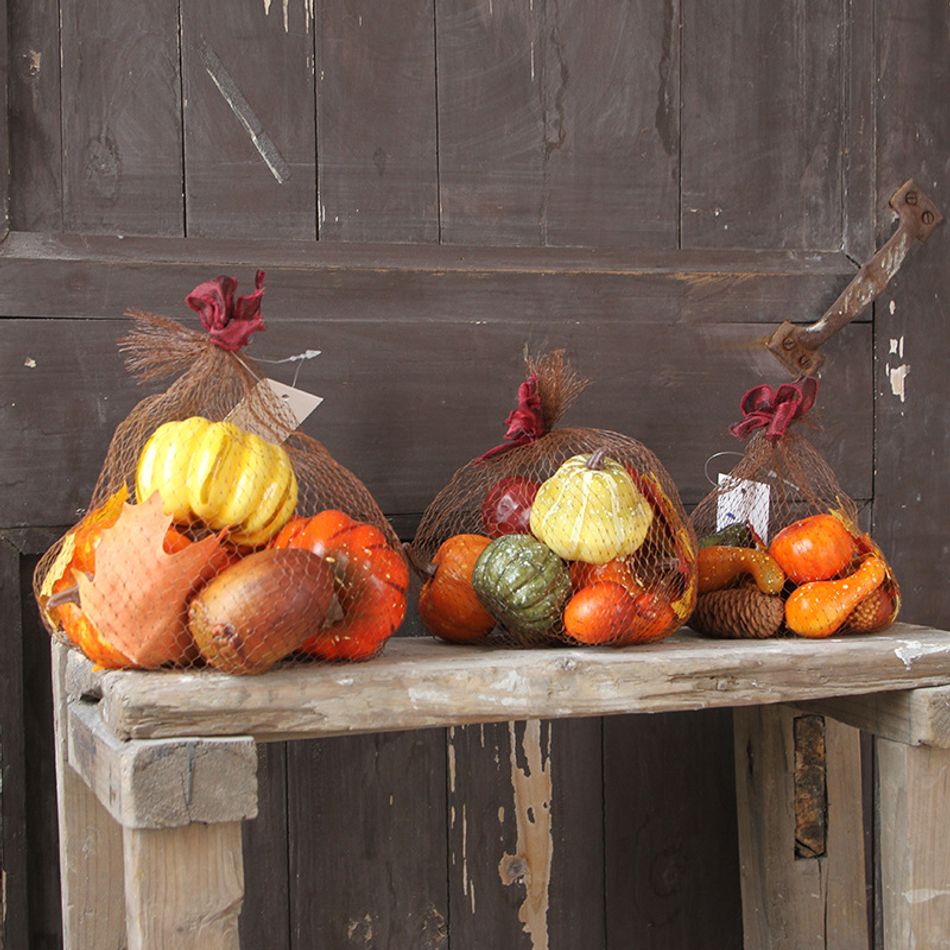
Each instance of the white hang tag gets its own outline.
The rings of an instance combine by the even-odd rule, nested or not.
[[[252,392],[232,409],[226,420],[255,435],[278,444],[282,443],[292,431],[296,430],[323,401],[324,398],[265,377],[260,381]],[[273,397],[278,399],[283,410],[279,425],[261,419],[252,411],[252,406],[255,402],[260,403],[263,397],[268,398],[262,388],[269,390]]]
[[[734,524],[748,522],[764,543],[768,542],[770,487],[765,483],[736,478],[727,474],[719,473],[718,480],[720,493],[717,499],[717,531]]]

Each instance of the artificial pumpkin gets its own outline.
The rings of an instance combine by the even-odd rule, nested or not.
[[[620,646],[657,640],[673,632],[679,625],[679,621],[670,604],[657,594],[611,581],[597,581],[574,594],[564,609],[564,628],[568,636],[582,643]]]
[[[409,577],[405,561],[389,544],[380,529],[370,524],[356,521],[341,511],[330,508],[309,518],[292,519],[269,545],[275,549],[292,548],[306,550],[324,559],[333,571],[335,593],[343,615],[308,638],[300,647],[303,652],[329,660],[358,660],[373,656],[401,624],[405,613]]]
[[[700,595],[728,587],[741,576],[750,574],[761,592],[769,594],[779,594],[785,585],[785,576],[778,564],[768,553],[751,548],[712,545],[700,548],[698,555],[698,591]]]
[[[557,555],[566,560],[599,564],[634,553],[644,541],[653,519],[653,510],[623,465],[605,455],[604,450],[600,449],[588,455],[577,455],[567,460],[539,489],[531,509],[530,526],[534,535]]]
[[[839,517],[831,514],[818,514],[795,522],[787,526],[776,535],[769,546],[769,553],[778,563],[791,581],[797,584],[814,581],[823,581],[836,576],[847,568],[856,550],[854,537]]]
[[[571,592],[571,581],[566,565],[554,552],[530,535],[509,534],[492,541],[478,558],[472,576],[473,588],[480,601],[514,638],[525,643],[539,642],[546,634],[561,630],[561,609]]]
[[[569,567],[569,571],[573,586],[575,591],[599,582],[611,582],[616,583],[630,590],[641,591],[642,587],[637,579],[632,565],[629,560],[621,558],[595,565],[579,561],[572,562]]]
[[[282,447],[266,441],[228,422],[215,422],[196,416],[180,421],[166,422],[154,431],[140,454],[136,476],[136,495],[141,504],[157,491],[161,495],[164,512],[180,523],[190,523],[198,518],[215,531],[227,527],[231,543],[248,547],[260,546],[270,540],[291,517],[297,502],[297,481],[287,452]]]
[[[493,538],[512,533],[528,533],[530,524],[530,515],[532,506],[540,484],[522,476],[511,476],[499,480],[487,493],[481,509],[482,523],[489,537]]]
[[[425,626],[435,635],[448,641],[465,643],[480,640],[487,636],[496,625],[495,619],[483,606],[472,586],[472,576],[476,562],[490,542],[486,536],[471,534],[459,534],[446,539],[435,554],[432,564],[423,570],[429,576],[422,587],[418,604],[418,613]]]

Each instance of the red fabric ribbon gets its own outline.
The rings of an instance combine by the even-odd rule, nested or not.
[[[518,407],[509,414],[505,421],[508,428],[505,435],[507,441],[491,449],[478,458],[478,462],[502,453],[518,446],[530,443],[545,434],[545,429],[540,395],[537,390],[537,374],[531,374],[518,388]]]
[[[265,330],[261,309],[265,272],[258,270],[256,275],[254,292],[233,299],[238,284],[234,278],[223,275],[198,285],[185,297],[186,304],[198,314],[213,343],[228,351],[238,351],[246,345],[253,332]]]
[[[777,441],[785,434],[791,422],[801,418],[814,404],[818,388],[818,380],[810,377],[795,383],[783,384],[774,389],[765,384],[754,387],[745,393],[740,404],[744,419],[730,427],[731,433],[739,438],[745,438],[758,428],[765,428],[768,441]]]

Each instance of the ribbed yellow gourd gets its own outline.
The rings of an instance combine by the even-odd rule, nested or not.
[[[602,450],[589,455],[578,455],[567,460],[539,489],[531,509],[530,528],[535,537],[565,560],[601,564],[636,551],[644,541],[653,518],[652,508],[633,482],[631,476],[620,463],[603,455]]]
[[[200,416],[164,423],[151,435],[140,456],[136,476],[136,495],[139,502],[145,502],[157,490],[161,496],[165,513],[181,524],[199,519],[213,529],[230,528],[228,538],[235,544],[254,547],[267,542],[290,519],[297,502],[297,483],[289,457],[284,449],[244,430],[229,422],[212,422]]]

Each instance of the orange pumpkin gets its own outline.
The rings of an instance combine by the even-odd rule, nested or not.
[[[671,605],[659,595],[636,588],[632,589],[614,581],[598,581],[577,592],[568,603],[564,612],[564,628],[570,637],[580,642],[590,644],[609,644],[619,646],[649,642],[664,638],[679,626],[679,621]]]
[[[472,575],[478,558],[491,541],[488,537],[474,534],[461,534],[448,538],[440,547],[433,560],[431,577],[423,584],[418,603],[418,613],[425,626],[435,635],[448,641],[465,643],[480,640],[487,636],[496,625],[495,619],[480,602],[472,586]]]
[[[405,561],[390,545],[381,531],[373,525],[356,521],[341,511],[329,509],[308,518],[295,518],[288,523],[271,543],[272,548],[301,548],[322,557],[333,570],[335,591],[343,616],[304,642],[300,649],[308,654],[329,660],[359,660],[373,656],[400,625],[405,613],[409,577]]]
[[[769,553],[779,565],[790,580],[797,584],[813,581],[823,581],[838,575],[847,568],[857,550],[854,538],[840,519],[830,514],[819,514],[798,521],[786,527],[776,535],[769,547]]]
[[[571,563],[569,567],[570,575],[573,586],[576,591],[599,582],[610,582],[618,584],[629,591],[638,591],[642,589],[636,578],[632,566],[626,558],[619,558],[597,565],[576,561]]]

